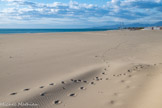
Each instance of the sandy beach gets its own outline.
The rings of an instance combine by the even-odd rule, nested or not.
[[[87,32],[50,33],[20,34],[0,34],[0,108],[162,108],[162,89],[161,85],[162,79],[162,31],[158,30],[139,30],[135,31],[123,30],[115,30],[113,31]]]

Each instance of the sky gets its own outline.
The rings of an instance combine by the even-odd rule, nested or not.
[[[119,24],[122,22],[126,24],[137,23],[148,24],[155,23],[161,21],[162,21],[162,0],[0,0],[0,28],[85,28],[96,27]]]

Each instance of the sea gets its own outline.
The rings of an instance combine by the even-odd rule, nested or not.
[[[114,30],[112,29],[0,29],[0,34],[10,34],[25,33],[48,33],[63,32],[82,32],[97,31],[101,31]]]

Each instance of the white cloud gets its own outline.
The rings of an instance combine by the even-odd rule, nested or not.
[[[162,1],[160,0],[155,0],[155,2],[160,3]]]
[[[120,2],[122,1],[118,0],[112,0],[108,2],[107,1],[107,6],[108,8],[112,8],[114,12],[118,12],[120,9]]]

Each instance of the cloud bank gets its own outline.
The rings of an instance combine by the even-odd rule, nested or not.
[[[137,23],[135,22],[144,23],[153,23],[162,20],[162,1],[160,0],[111,0],[102,5],[103,6],[96,4],[80,3],[75,1],[70,1],[67,3],[60,2],[46,3],[37,2],[26,0],[0,0],[0,3],[3,3],[3,5],[0,9],[0,25],[15,25],[13,24],[22,25],[43,25],[46,27],[55,27],[53,28],[60,27],[90,27],[106,25],[111,25],[122,22],[129,23]]]

